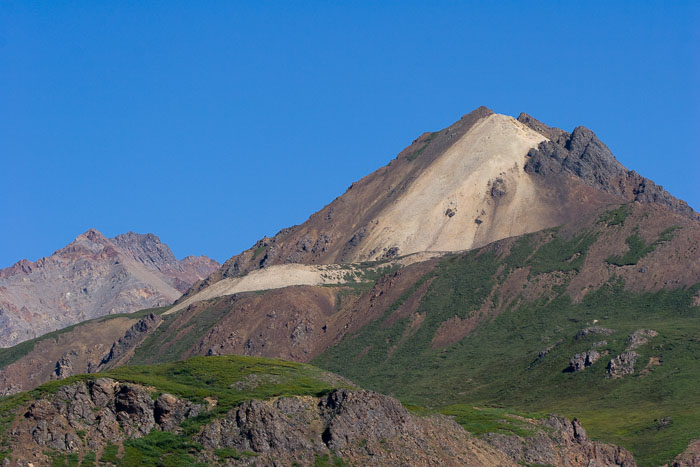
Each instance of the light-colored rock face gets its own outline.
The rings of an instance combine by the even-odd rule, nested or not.
[[[274,289],[292,286],[309,285],[341,284],[346,282],[343,274],[352,272],[354,278],[354,269],[340,269],[334,266],[322,266],[295,264],[287,264],[285,265],[275,265],[262,269],[254,271],[242,277],[226,278],[182,301],[167,311],[166,314],[174,313],[194,303],[236,293]]]
[[[94,229],[76,238],[74,242],[50,256],[33,263],[25,260],[12,267],[0,270],[0,346],[7,347],[78,322],[110,314],[130,312],[146,308],[168,305],[179,297],[183,288],[213,272],[219,264],[206,258],[178,262],[167,247],[156,236],[131,234],[110,240]]]
[[[537,230],[550,225],[549,217],[541,202],[531,176],[523,171],[528,151],[546,138],[509,116],[495,114],[481,120],[421,174],[404,195],[378,215],[356,254],[355,260],[374,259],[379,258],[392,248],[397,248],[400,255],[423,251],[456,251],[469,249],[502,238]]]
[[[567,172],[549,170],[547,177],[526,168],[532,161],[531,153],[544,142],[552,144],[547,135],[516,119],[480,107],[446,129],[422,135],[388,164],[356,182],[342,195],[300,225],[282,231],[272,238],[264,238],[249,249],[229,259],[221,269],[187,293],[188,298],[226,278],[236,278],[260,269],[282,264],[349,264],[372,260],[392,259],[408,255],[431,254],[469,250],[503,239],[568,223],[605,205],[620,202],[624,198],[597,189]]]
[[[171,314],[181,310],[194,303],[243,292],[259,291],[277,289],[294,286],[317,286],[340,285],[350,283],[356,284],[365,281],[363,274],[368,271],[353,264],[341,265],[334,264],[328,265],[308,265],[291,263],[293,264],[275,265],[253,271],[244,276],[225,278],[204,289],[198,293],[188,297],[176,304],[163,314]],[[440,255],[420,252],[414,255],[409,255],[394,261],[381,263],[377,268],[383,268],[395,266],[407,266],[416,262],[424,261]]]

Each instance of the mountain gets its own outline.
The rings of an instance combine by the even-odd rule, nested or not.
[[[206,257],[188,257],[179,262],[168,247],[154,234],[141,235],[131,232],[109,239],[96,230],[92,229],[77,237],[71,244],[36,262],[23,260],[8,268],[0,270],[0,346],[7,347],[81,321],[110,314],[131,312],[145,308],[169,305],[195,282],[209,275],[220,266],[217,262]]]
[[[592,131],[578,126],[571,134],[548,126],[523,113],[517,120],[481,106],[444,130],[423,134],[387,165],[351,185],[346,192],[300,225],[283,230],[271,238],[263,238],[249,249],[225,262],[222,268],[187,292],[187,297],[223,279],[238,276],[260,268],[289,263],[326,264],[379,260],[429,251],[438,252],[467,250],[502,239],[568,223],[603,206],[630,201],[660,205],[689,218],[700,220],[700,216],[684,202],[675,198],[650,180],[624,168]]]
[[[281,361],[238,357],[217,357],[149,367],[125,368],[96,377],[76,377],[37,389],[34,393],[0,400],[3,465],[105,465],[371,465],[490,465],[513,466],[528,463],[566,464],[572,466],[609,465],[636,466],[630,453],[621,448],[590,440],[579,423],[558,417],[530,419],[500,412],[485,411],[488,422],[501,417],[502,432],[480,440],[449,418],[439,414],[416,416],[391,397],[359,389],[342,378],[310,366]]]
[[[700,436],[700,280],[700,218],[694,210],[650,180],[622,166],[593,132],[581,126],[568,133],[522,114],[516,119],[479,108],[444,130],[422,135],[387,165],[352,185],[347,192],[300,225],[263,239],[190,288],[172,307],[94,320],[0,351],[0,391],[10,394],[77,373],[126,371],[133,365],[158,365],[199,356],[248,355],[306,362],[349,379],[367,389],[386,394],[419,411],[448,416],[518,463],[563,465],[588,459],[579,453],[566,458],[528,456],[532,442],[504,437],[499,424],[510,413],[531,421],[551,412],[578,419],[591,438],[626,448],[642,466],[693,462]],[[603,465],[634,465],[623,455]],[[519,437],[517,426],[503,429]],[[561,443],[575,445],[574,434]],[[570,422],[555,423],[573,429]]]

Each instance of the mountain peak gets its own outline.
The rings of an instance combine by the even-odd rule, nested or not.
[[[422,252],[467,250],[501,239],[568,223],[603,206],[632,201],[658,204],[693,219],[700,218],[686,203],[675,198],[654,183],[625,168],[592,130],[580,125],[570,132],[550,126],[523,112],[516,118],[496,113],[482,105],[445,129],[423,134],[402,151],[392,162],[352,184],[352,188],[300,225],[285,229],[273,237],[260,240],[251,248],[229,259],[220,270],[187,294],[194,293],[226,277],[232,277],[272,265],[292,263],[319,264],[380,260]]]
[[[160,244],[162,243],[159,237],[152,233],[148,233],[142,234],[131,231],[115,236],[112,240],[118,243],[147,243]]]
[[[493,110],[487,107],[482,105],[472,111],[468,113],[463,115],[460,120],[462,120],[469,117],[486,117],[495,113],[494,112]]]
[[[101,232],[94,228],[90,228],[90,229],[80,235],[76,237],[75,241],[79,241],[85,239],[95,243],[102,243],[108,240]]]
[[[563,141],[569,136],[567,132],[558,128],[551,127],[528,114],[523,112],[518,116],[517,120],[524,124],[556,143],[563,144]]]
[[[23,260],[11,267],[0,270],[0,315],[4,320],[0,332],[0,347],[10,345],[89,318],[169,304],[194,283],[206,277],[220,267],[217,262],[204,257],[178,262],[168,246],[153,234],[139,234],[131,232],[109,239],[92,227],[68,245],[49,256],[34,262]]]
[[[521,113],[518,120],[549,139],[528,153],[528,161],[524,168],[526,172],[546,178],[559,177],[563,175],[573,176],[592,188],[618,196],[627,201],[636,201],[663,205],[675,212],[696,220],[700,220],[700,215],[696,212],[684,201],[676,198],[654,182],[623,166],[614,156],[608,147],[596,135],[593,131],[584,126],[578,126],[570,133],[557,128],[550,127],[527,114]]]

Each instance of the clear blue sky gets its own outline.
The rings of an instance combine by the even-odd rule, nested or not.
[[[92,226],[111,236],[127,231],[154,232],[180,256],[203,253],[222,261],[284,227],[299,223],[343,192],[352,182],[388,162],[420,133],[445,127],[480,104],[512,116],[524,111],[552,125],[570,130],[577,125],[589,126],[609,145],[619,160],[700,209],[700,6],[694,1],[656,2],[288,2],[179,1],[45,2],[3,0],[0,4],[0,266],[48,255]]]

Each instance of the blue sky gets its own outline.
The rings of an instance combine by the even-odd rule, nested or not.
[[[341,194],[355,180],[385,164],[422,132],[441,129],[481,104],[516,117],[522,110],[550,124],[569,130],[580,124],[593,129],[625,166],[641,172],[700,210],[700,8],[697,2],[376,2],[158,2],[5,2],[0,3],[0,184],[1,190],[0,266],[48,255],[93,226],[110,237],[129,230],[157,233],[179,257],[203,253],[222,261],[284,227],[300,222]]]

